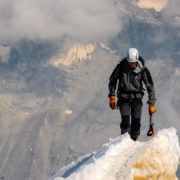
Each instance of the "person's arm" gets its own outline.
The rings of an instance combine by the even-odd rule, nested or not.
[[[118,64],[112,73],[109,80],[109,93],[108,97],[115,96],[116,87],[118,78],[119,78],[120,64]]]
[[[146,66],[145,69],[143,71],[143,81],[146,86],[146,88],[148,93],[149,101],[148,99],[148,104],[150,104],[154,106],[156,101],[155,92],[154,84],[151,76],[150,72]]]

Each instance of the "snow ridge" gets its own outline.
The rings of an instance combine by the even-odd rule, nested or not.
[[[157,179],[166,180],[170,179],[177,180],[176,173],[178,167],[180,154],[180,150],[178,137],[174,128],[168,128],[170,129],[165,129],[158,132],[157,136],[156,136],[147,142],[135,142],[131,140],[128,134],[123,135],[118,137],[114,139],[110,139],[109,143],[103,145],[99,150],[79,159],[76,163],[73,163],[63,168],[49,180],[61,180],[65,179],[70,180],[136,180],[140,179],[142,180],[153,179],[153,180]]]

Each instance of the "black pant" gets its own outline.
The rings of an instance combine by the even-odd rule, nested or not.
[[[128,132],[133,140],[136,140],[140,134],[140,129],[141,125],[140,120],[141,122],[142,104],[142,99],[136,99],[138,98],[130,99],[119,98],[118,103],[119,108],[120,110],[122,122],[120,124],[121,134]],[[130,121],[130,116],[131,118],[131,124]]]

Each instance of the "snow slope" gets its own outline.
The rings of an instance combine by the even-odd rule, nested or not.
[[[49,180],[61,180],[65,179],[72,180],[132,180],[154,180],[158,179],[165,180],[177,180],[176,173],[179,162],[180,152],[180,148],[179,144],[178,137],[174,128],[170,128],[168,129],[164,129],[158,132],[157,136],[156,136],[147,142],[132,141],[128,134],[123,135],[113,139],[110,139],[109,143],[105,144],[96,152],[91,153],[84,157],[79,158],[77,162],[74,162],[67,166],[63,168]]]

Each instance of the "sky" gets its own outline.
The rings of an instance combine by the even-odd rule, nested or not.
[[[102,1],[104,0],[96,1],[70,0],[64,1],[54,0],[53,3],[48,0],[43,1],[41,0],[34,1],[36,0],[29,1],[21,0],[5,1],[1,0],[0,3],[0,12],[1,10],[0,19],[1,32],[0,37],[1,37],[0,42],[4,43],[9,42],[9,43],[21,40],[23,38],[31,40],[41,39],[44,40],[54,40],[63,38],[64,36],[68,36],[77,40],[88,41],[93,41],[99,39],[107,39],[116,34],[120,31],[121,27],[121,22],[118,9],[115,5],[113,1],[108,0]],[[102,21],[105,17],[106,21]]]

